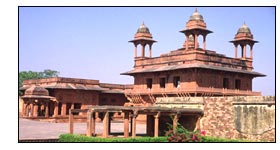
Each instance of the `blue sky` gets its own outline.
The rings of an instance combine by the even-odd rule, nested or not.
[[[19,71],[42,71],[45,69],[50,69],[59,71],[61,77],[66,77],[92,79],[97,79],[101,82],[110,83],[124,83],[133,84],[133,78],[129,76],[120,75],[120,73],[128,71],[132,69],[134,64],[134,46],[127,41],[132,40],[137,30],[143,21],[149,27],[154,39],[158,41],[153,47],[153,57],[182,47],[185,37],[180,31],[185,28],[185,24],[189,19],[190,15],[194,12],[195,7],[19,7]],[[265,77],[261,77],[253,79],[253,91],[260,91],[265,95],[275,95],[275,11],[274,7],[197,7],[198,11],[202,14],[208,29],[215,32],[207,36],[207,49],[212,50],[230,57],[234,57],[234,46],[227,41],[233,40],[238,29],[245,21],[254,35],[254,39],[260,42],[255,44],[253,52],[253,61],[254,71],[268,75]]]

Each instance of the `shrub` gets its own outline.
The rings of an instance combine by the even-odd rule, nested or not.
[[[201,130],[193,131],[189,131],[182,126],[179,122],[177,126],[175,131],[174,133],[173,128],[169,123],[168,126],[168,131],[166,133],[167,138],[168,136],[168,141],[171,142],[202,142],[202,136],[206,135],[205,134],[205,131],[199,131]]]

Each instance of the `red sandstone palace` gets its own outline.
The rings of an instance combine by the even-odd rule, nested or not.
[[[117,105],[121,106],[125,105],[138,106],[153,106],[157,99],[163,97],[193,97],[216,96],[254,96],[261,95],[261,93],[252,91],[252,78],[266,76],[253,70],[253,45],[258,42],[253,39],[253,35],[245,23],[239,28],[232,42],[235,53],[235,57],[231,58],[206,48],[206,39],[207,35],[214,32],[208,30],[205,22],[201,14],[196,10],[190,17],[189,21],[186,24],[186,28],[180,31],[186,38],[182,48],[163,54],[158,57],[152,57],[152,45],[156,42],[153,38],[148,28],[143,23],[137,31],[133,40],[129,41],[134,44],[135,62],[134,69],[121,75],[129,75],[134,77],[134,85],[129,85],[109,84],[101,83],[97,80],[93,80],[66,78],[59,77],[24,81],[23,85],[20,89],[24,94],[21,98],[23,99],[22,108],[22,116],[27,117],[61,117],[69,115],[69,109],[84,109],[94,105]],[[203,43],[198,42],[198,36],[203,36]],[[145,56],[146,46],[149,50],[149,56]],[[247,47],[249,46],[250,56],[246,56]],[[141,55],[137,54],[139,45],[141,48]]]

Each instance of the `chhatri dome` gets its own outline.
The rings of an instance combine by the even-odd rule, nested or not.
[[[197,10],[197,8],[194,13],[190,16],[190,20],[203,21],[204,21],[203,18],[203,17]]]
[[[141,26],[138,28],[137,33],[149,33],[150,35],[150,32],[148,28],[148,27],[145,26],[144,21]]]
[[[239,28],[237,33],[247,33],[251,34],[251,30],[250,29],[245,23],[245,21],[242,26]]]

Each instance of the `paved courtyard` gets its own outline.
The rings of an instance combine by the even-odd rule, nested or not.
[[[49,122],[37,121],[19,118],[19,139],[47,139],[58,138],[60,134],[69,133],[68,128],[68,123],[53,123]],[[74,134],[85,134],[86,132],[86,123],[74,123]],[[119,132],[123,132],[124,127],[122,122],[112,122],[111,125],[111,132],[114,133]],[[143,124],[137,124],[136,134],[145,134],[146,130],[146,126]],[[101,121],[100,123],[96,123],[96,132],[97,134],[101,134],[103,130],[103,125]]]

